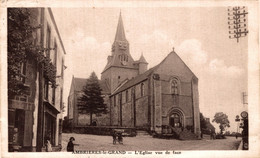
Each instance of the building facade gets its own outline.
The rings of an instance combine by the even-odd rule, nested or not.
[[[46,71],[43,63],[39,63],[35,58],[27,58],[25,63],[23,63],[23,72],[24,76],[23,81],[28,88],[29,93],[22,96],[16,96],[13,98],[8,98],[8,139],[9,151],[17,150],[22,151],[45,151],[45,145],[46,139],[49,139],[54,149],[61,146],[61,130],[63,102],[63,93],[64,71],[65,50],[57,27],[52,12],[50,8],[26,8],[30,11],[33,21],[31,21],[34,26],[41,26],[33,32],[33,44],[47,49],[44,52],[44,58],[50,60],[52,65],[56,68],[56,77],[55,79],[56,83],[55,87],[51,85],[49,80],[46,76]]]
[[[126,38],[121,13],[120,14],[114,42],[112,46],[111,54],[107,59],[107,63],[101,75],[101,82],[107,83],[109,92],[107,95],[109,95],[108,107],[110,112],[109,115],[110,126],[117,127],[129,127],[152,131],[161,134],[163,133],[164,128],[169,127],[176,129],[189,129],[199,137],[200,135],[199,101],[198,84],[198,79],[177,54],[174,50],[159,64],[148,70],[147,69],[148,64],[143,55],[140,56],[139,60],[134,60],[130,54],[129,43]]]

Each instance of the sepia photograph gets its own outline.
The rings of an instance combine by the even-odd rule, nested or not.
[[[52,152],[63,157],[142,157],[146,156],[163,157],[192,156],[194,151],[201,151],[201,157],[206,157],[216,152],[222,157],[259,157],[259,125],[259,50],[258,1],[230,3],[194,3],[170,2],[142,1],[146,4],[129,1],[123,3],[117,2],[89,3],[80,1],[74,2],[68,1],[63,3],[59,2],[53,4],[36,2],[28,3],[15,3],[1,2],[6,6],[1,8],[1,19],[5,29],[1,29],[1,91],[1,152],[2,157],[27,157],[18,153],[34,154],[54,156],[48,152]]]

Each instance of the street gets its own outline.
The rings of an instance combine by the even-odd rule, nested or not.
[[[75,140],[74,144],[80,144],[77,146],[75,146],[75,150],[103,150],[107,151],[116,150],[123,150],[127,151],[144,150],[152,151],[159,150],[237,150],[238,147],[241,140],[241,138],[236,139],[235,137],[227,137],[227,139],[221,139],[211,140],[207,137],[201,140],[192,140],[184,141],[173,139],[163,139],[153,138],[150,136],[125,137],[124,136],[123,144],[119,144],[113,145],[112,140],[112,136],[104,136],[84,134],[66,133],[62,133],[62,151],[66,151],[66,147],[70,137],[74,136]]]

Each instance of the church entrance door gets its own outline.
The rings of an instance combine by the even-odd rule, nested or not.
[[[177,128],[178,128],[182,127],[181,120],[181,119],[180,115],[176,113],[172,113],[170,116],[170,121],[169,119],[170,126]]]

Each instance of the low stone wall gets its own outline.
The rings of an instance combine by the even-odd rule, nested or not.
[[[136,136],[136,129],[134,128],[121,127],[113,126],[106,127],[98,126],[77,126],[72,129],[72,132],[80,134],[86,134],[103,135],[111,135],[112,130],[115,129],[119,129],[123,131],[123,136],[129,136],[131,137]]]

